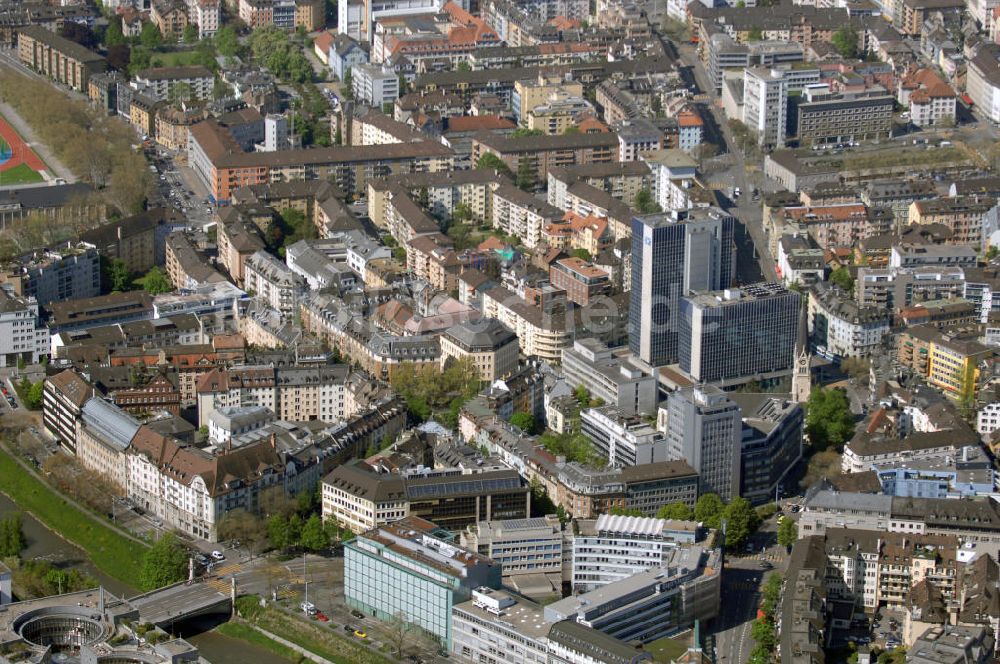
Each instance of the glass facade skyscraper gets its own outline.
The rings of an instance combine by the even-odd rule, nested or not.
[[[763,283],[723,291],[695,294],[682,298],[680,305],[679,366],[698,382],[738,382],[742,379],[769,379],[791,372],[794,366],[796,337],[801,304],[799,295],[776,283]]]
[[[679,305],[681,297],[693,291],[708,291],[729,288],[734,269],[733,217],[716,208],[695,208],[633,218],[632,227],[632,282],[629,321],[629,347],[631,352],[651,366],[662,366],[678,360]]]

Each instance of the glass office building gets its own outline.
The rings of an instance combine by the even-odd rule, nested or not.
[[[451,542],[448,533],[428,521],[415,517],[408,517],[365,533],[345,544],[344,588],[346,601],[349,606],[381,620],[391,620],[398,617],[436,637],[446,649],[451,649],[451,612],[454,605],[469,600],[473,589],[481,587],[499,588],[501,581],[501,566],[485,557],[461,548]]]
[[[695,208],[633,218],[632,226],[632,284],[629,317],[629,351],[651,366],[663,366],[677,361],[679,322],[678,310],[680,298],[693,291],[719,290],[730,286],[735,266],[735,246],[733,240],[734,218],[717,208]]]
[[[680,303],[679,366],[697,382],[738,382],[742,379],[767,379],[790,374],[794,366],[798,322],[801,303],[799,295],[776,283],[759,283],[736,289],[696,294],[682,298]]]

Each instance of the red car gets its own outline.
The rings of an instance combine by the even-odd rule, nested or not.
[[[321,612],[317,612],[314,617],[319,621],[323,622],[327,622],[329,619],[326,615]]]

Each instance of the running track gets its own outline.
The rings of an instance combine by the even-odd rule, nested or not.
[[[34,170],[39,172],[47,170],[45,163],[24,141],[11,125],[0,115],[0,135],[10,147],[13,153],[10,159],[0,166],[0,173],[24,163]]]

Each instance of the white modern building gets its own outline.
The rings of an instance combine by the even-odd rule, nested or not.
[[[564,348],[562,354],[562,366],[565,379],[571,387],[584,386],[594,399],[602,399],[605,403],[615,407],[625,416],[650,415],[655,412],[657,399],[656,378],[639,367],[633,362],[625,349],[611,350],[594,337],[576,340],[571,348]]]
[[[629,577],[639,572],[664,565],[670,558],[674,549],[681,545],[694,544],[699,538],[700,529],[697,523],[642,517],[605,515],[593,520],[582,520],[578,522],[579,532],[573,539],[572,552],[572,583],[574,593],[585,593]]]
[[[986,405],[977,412],[977,431],[981,436],[986,436],[1000,429],[1000,403],[995,402]]]
[[[399,82],[397,73],[391,67],[375,64],[362,64],[353,66],[352,73],[352,88],[355,101],[380,109],[385,104],[394,102],[399,96]]]
[[[654,183],[653,190],[654,198],[663,210],[682,210],[692,207],[689,191],[695,184],[697,164],[693,158],[683,150],[669,149],[653,151],[642,156],[642,160],[650,167]]]
[[[707,386],[683,388],[672,393],[668,399],[667,410],[668,458],[686,460],[698,471],[700,480],[699,494],[716,493],[726,502],[740,495],[741,470],[742,413],[740,408],[717,387]]]
[[[460,541],[463,547],[481,554],[501,564],[504,584],[524,595],[535,597],[547,597],[561,592],[564,554],[564,536],[562,525],[556,515],[548,515],[544,517],[525,519],[493,521],[481,521],[462,532]]]
[[[706,621],[719,614],[722,568],[721,551],[695,544],[668,549],[663,555],[661,563],[585,593],[564,598],[545,607],[544,616],[549,622],[571,621],[599,631],[625,642],[638,641],[646,643],[689,627],[696,620]]]
[[[225,445],[235,436],[239,436],[259,429],[274,421],[276,416],[270,409],[260,406],[248,406],[246,407],[227,407],[212,411],[208,417],[208,437],[211,442],[217,445]]]
[[[668,460],[668,446],[666,436],[647,422],[636,416],[627,416],[612,405],[585,409],[580,414],[580,431],[592,441],[595,451],[607,458],[608,464],[615,467],[636,466]]]
[[[779,148],[785,145],[788,87],[783,71],[764,67],[750,67],[744,71],[744,92],[743,121],[746,126],[755,133],[759,145],[764,148],[771,149]]]
[[[50,337],[48,329],[39,325],[39,310],[37,301],[33,297],[23,298],[17,296],[0,286],[0,367],[16,366],[19,359],[29,364],[37,364],[43,356],[48,356]]]

